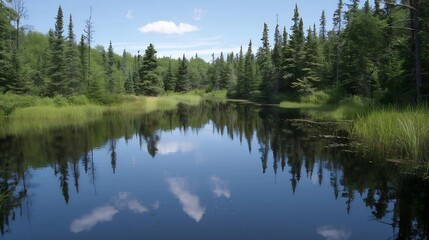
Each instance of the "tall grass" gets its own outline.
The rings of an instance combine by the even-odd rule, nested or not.
[[[390,158],[402,158],[401,161],[410,161],[420,165],[424,164],[429,170],[429,116],[426,108],[409,109],[401,110],[392,107],[374,111],[362,117],[358,117],[354,124],[353,131],[358,140],[362,141],[369,151],[383,157]]]

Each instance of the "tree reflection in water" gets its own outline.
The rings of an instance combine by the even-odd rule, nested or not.
[[[421,239],[429,237],[429,182],[420,178],[399,174],[400,167],[380,161],[370,161],[341,148],[347,141],[345,131],[333,126],[324,127],[291,120],[306,118],[305,113],[298,110],[284,110],[271,107],[262,108],[247,104],[207,101],[198,106],[191,106],[180,104],[176,110],[171,111],[129,115],[113,114],[99,121],[83,126],[75,126],[67,128],[53,129],[42,134],[32,133],[0,137],[0,192],[7,197],[1,199],[0,220],[0,229],[3,234],[9,230],[10,222],[23,213],[29,199],[27,188],[29,184],[29,168],[38,168],[51,166],[58,180],[65,203],[69,203],[70,180],[72,180],[76,192],[79,192],[79,178],[84,174],[92,176],[94,186],[96,182],[93,149],[106,145],[109,149],[113,174],[117,171],[117,140],[123,138],[127,140],[137,135],[140,140],[140,147],[146,145],[148,153],[153,157],[159,154],[168,154],[167,146],[160,145],[161,136],[160,132],[178,129],[197,132],[209,123],[213,125],[213,132],[247,144],[249,152],[252,152],[252,139],[257,138],[259,148],[262,174],[272,170],[276,174],[289,174],[291,190],[295,192],[303,175],[320,185],[328,180],[334,197],[345,202],[345,211],[352,212],[351,206],[356,194],[363,196],[365,205],[371,209],[374,220],[391,225],[398,239]],[[216,195],[228,198],[230,193],[224,190],[225,184],[217,179],[212,179]],[[174,194],[183,193],[184,190],[171,179],[168,181]],[[192,213],[196,221],[201,218],[202,206]],[[327,234],[326,228],[320,228],[321,234]],[[178,196],[185,208],[189,210],[182,198]],[[79,165],[83,166],[84,173],[79,172]],[[174,146],[178,148],[190,146]]]

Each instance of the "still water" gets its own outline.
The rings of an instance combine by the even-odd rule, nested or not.
[[[428,237],[429,199],[429,183],[401,174],[398,166],[360,157],[349,151],[345,132],[334,126],[316,127],[290,120],[305,118],[305,114],[297,110],[285,110],[233,103],[205,102],[198,106],[179,105],[177,110],[142,114],[105,116],[102,120],[86,125],[0,137],[1,191],[10,190],[14,192],[0,212],[1,239],[262,239],[320,239],[335,240],[358,239],[424,239]]]

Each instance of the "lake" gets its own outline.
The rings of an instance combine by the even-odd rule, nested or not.
[[[272,107],[260,107],[248,104],[206,101],[197,106],[179,105],[176,110],[154,112],[147,114],[112,114],[86,125],[34,131],[0,137],[0,190],[12,192],[0,212],[1,239],[263,239],[320,239],[335,240],[358,239],[426,239],[429,235],[429,185],[427,181],[401,173],[401,168],[393,163],[369,159],[350,150],[347,132],[337,125],[320,126],[293,119],[307,119],[307,113],[299,110],[288,110]]]

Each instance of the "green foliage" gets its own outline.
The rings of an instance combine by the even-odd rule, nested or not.
[[[189,79],[188,74],[188,62],[184,54],[183,57],[180,61],[179,59],[179,65],[176,77],[177,81],[176,86],[176,91],[179,92],[186,92],[190,90],[191,88]]]
[[[354,125],[354,133],[365,145],[371,153],[388,158],[393,158],[399,156],[404,158],[400,161],[412,161],[417,165],[422,165],[429,166],[429,117],[425,108],[409,109],[404,110],[392,108],[387,108],[374,111],[365,116],[358,118]]]

